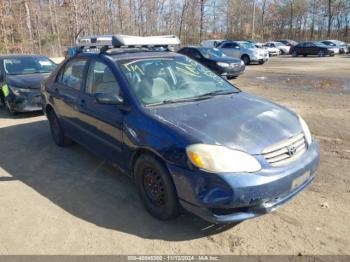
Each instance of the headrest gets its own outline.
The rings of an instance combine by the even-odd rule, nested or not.
[[[115,78],[112,72],[109,67],[106,67],[104,71],[103,78],[103,82],[115,82]]]
[[[145,76],[153,78],[155,78],[159,76],[159,72],[160,68],[155,64],[153,63],[151,64],[146,66],[144,72],[145,70]]]
[[[83,70],[84,66],[85,65],[81,65],[77,64],[79,65],[72,65],[72,75],[76,77],[81,77],[82,75]]]

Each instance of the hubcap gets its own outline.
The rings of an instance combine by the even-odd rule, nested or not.
[[[152,168],[146,168],[144,171],[144,179],[143,184],[144,182],[144,188],[147,196],[151,202],[158,206],[164,205],[166,201],[166,195],[165,188],[163,180],[156,170]]]

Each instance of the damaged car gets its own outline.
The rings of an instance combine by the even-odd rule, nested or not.
[[[49,76],[50,73],[55,69],[57,65],[47,57],[39,55],[6,55],[4,56],[0,56],[0,101],[6,108],[9,114],[13,115],[19,112],[37,111],[42,109],[40,91],[40,84],[42,80]]]
[[[67,146],[75,141],[116,167],[134,181],[140,198],[148,212],[157,219],[166,220],[177,217],[183,208],[212,223],[232,223],[256,217],[273,211],[288,202],[309,186],[314,179],[319,160],[319,143],[314,140],[306,123],[302,117],[289,109],[259,97],[242,91],[206,67],[186,56],[169,51],[160,51],[159,46],[179,44],[179,40],[173,36],[144,37],[112,36],[82,37],[77,40],[77,54],[65,60],[59,67],[41,86],[44,111],[49,121],[53,141],[59,146]],[[90,46],[101,49],[96,52],[91,52]]]

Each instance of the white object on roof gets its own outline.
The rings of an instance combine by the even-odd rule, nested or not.
[[[181,43],[177,36],[173,35],[153,36],[143,37],[139,36],[119,35],[101,35],[99,36],[91,36],[79,37],[76,41],[76,45],[79,47],[94,47],[111,46],[115,47],[146,46],[163,46],[178,45]]]

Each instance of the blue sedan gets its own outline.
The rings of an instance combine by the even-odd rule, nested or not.
[[[230,83],[197,62],[183,55],[171,52],[155,51],[135,48],[129,49],[111,50],[99,53],[83,52],[66,59],[42,85],[43,109],[49,121],[53,140],[59,146],[68,146],[74,141],[116,166],[135,181],[142,202],[151,215],[162,220],[174,218],[179,214],[180,206],[210,222],[219,223],[237,222],[269,213],[289,201],[308,186],[314,178],[319,161],[319,144],[312,139],[308,126],[300,116],[288,109],[253,95],[241,91]]]

